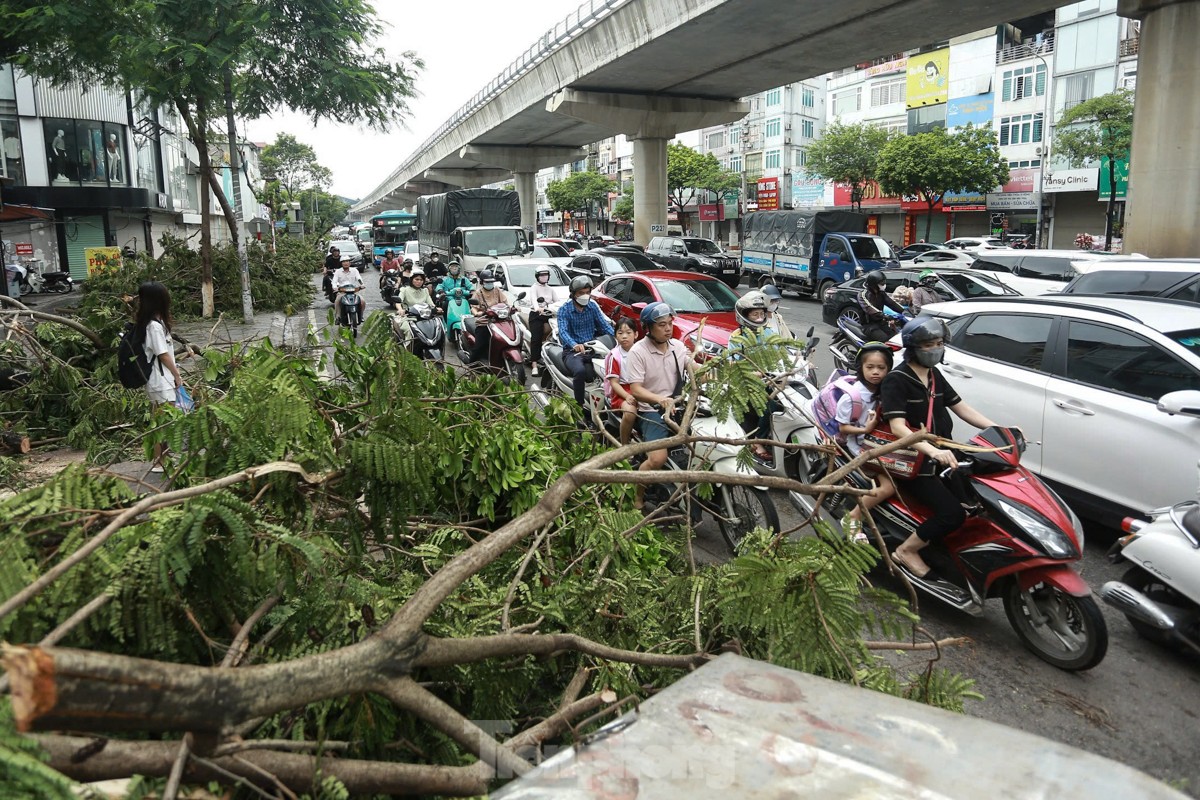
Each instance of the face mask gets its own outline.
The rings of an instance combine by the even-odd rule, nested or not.
[[[549,283],[550,275],[538,275],[537,278],[538,283],[543,285]]]
[[[776,313],[779,307],[779,302],[772,302],[768,307],[768,313],[772,315]]]
[[[945,347],[940,347],[932,349],[916,351],[916,359],[917,363],[924,367],[931,368],[940,363],[944,355]]]
[[[489,291],[495,288],[495,282],[483,282],[482,286],[483,286],[484,290],[488,290]]]
[[[574,301],[579,305],[582,306],[586,306],[590,303],[591,298],[590,294],[585,294],[574,297]]]

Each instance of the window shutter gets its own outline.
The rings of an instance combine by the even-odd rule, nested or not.
[[[1008,119],[1003,119],[1000,128],[1000,138],[999,142],[1000,146],[1005,146],[1009,144],[1009,132]]]
[[[1035,86],[1035,91],[1038,96],[1044,96],[1046,89],[1046,73],[1045,68],[1039,65],[1036,73]]]
[[[1003,80],[1002,101],[1008,101],[1012,99],[1011,95],[1012,85],[1012,72],[1005,72]]]
[[[1034,116],[1033,129],[1033,137],[1032,141],[1037,142],[1042,141],[1043,123],[1043,118],[1041,114],[1037,114]]]

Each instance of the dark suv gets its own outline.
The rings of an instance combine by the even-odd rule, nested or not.
[[[723,281],[732,288],[739,284],[741,276],[741,265],[739,259],[725,252],[714,242],[704,238],[659,236],[651,239],[644,254],[666,269],[692,271],[712,276]]]

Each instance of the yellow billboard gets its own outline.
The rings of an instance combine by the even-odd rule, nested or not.
[[[907,63],[906,98],[906,107],[910,109],[948,102],[948,94],[949,48],[910,56]]]
[[[120,268],[122,262],[121,249],[116,247],[94,247],[84,249],[84,253],[89,277],[98,273],[107,272]]]

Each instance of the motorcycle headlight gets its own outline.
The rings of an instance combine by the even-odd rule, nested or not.
[[[1016,505],[1001,499],[998,503],[1007,516],[1015,522],[1042,546],[1050,556],[1057,558],[1075,558],[1081,555],[1076,549],[1070,539],[1046,520]]]
[[[713,357],[720,356],[725,349],[720,345],[705,339],[700,341],[698,345],[697,340],[696,334],[691,334],[686,340],[687,344],[694,349],[699,346],[703,353],[708,356]]]

